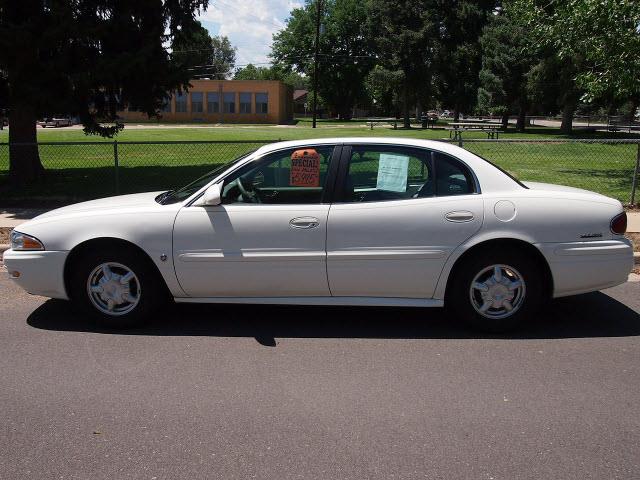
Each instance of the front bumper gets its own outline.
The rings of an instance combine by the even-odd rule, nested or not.
[[[634,264],[633,255],[633,247],[631,241],[625,238],[611,240],[538,244],[537,246],[546,258],[550,267],[554,284],[553,297],[560,297],[600,290],[606,288],[621,284],[626,282]]]
[[[30,294],[45,296],[51,298],[68,299],[64,282],[64,265],[69,252],[65,251],[20,251],[6,250],[3,255],[4,263],[11,279]],[[13,275],[12,272],[19,272],[19,276]]]

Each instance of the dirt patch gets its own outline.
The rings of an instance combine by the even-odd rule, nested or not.
[[[640,233],[633,233],[627,232],[626,237],[633,241],[634,247],[634,251],[639,252],[640,252]]]
[[[9,235],[12,229],[13,228],[5,227],[0,227],[0,245],[4,245],[9,244]]]

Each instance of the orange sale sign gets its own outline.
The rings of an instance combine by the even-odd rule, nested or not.
[[[290,185],[304,187],[320,187],[320,157],[318,153],[315,149],[301,149],[293,152],[291,156]]]

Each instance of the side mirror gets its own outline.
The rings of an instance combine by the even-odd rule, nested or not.
[[[222,204],[221,195],[221,184],[214,184],[207,189],[204,193],[202,197],[194,204],[197,206],[216,206]]]

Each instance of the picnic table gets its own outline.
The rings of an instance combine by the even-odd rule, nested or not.
[[[367,120],[367,124],[370,128],[372,131],[374,128],[374,126],[378,126],[386,124],[392,125],[393,129],[397,129],[397,125],[398,121],[396,118],[370,118]]]
[[[457,140],[462,139],[462,133],[468,130],[472,130],[481,131],[487,134],[487,138],[491,138],[495,139],[499,138],[499,132],[501,128],[501,124],[493,122],[449,122],[450,127],[445,128],[449,131],[450,138]]]

